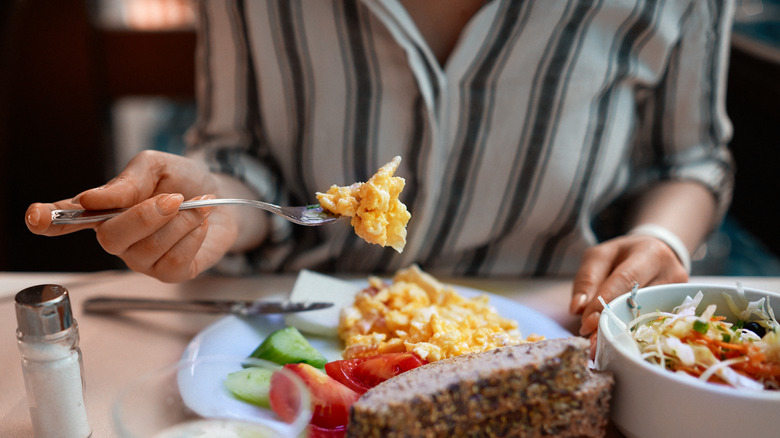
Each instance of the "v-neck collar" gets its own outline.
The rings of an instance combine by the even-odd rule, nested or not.
[[[471,18],[464,27],[445,64],[441,65],[411,16],[403,5],[397,0],[360,0],[386,27],[395,40],[406,53],[410,68],[417,81],[422,97],[436,121],[434,125],[440,125],[443,121],[443,110],[447,105],[448,71],[452,71],[454,66],[459,64],[458,57],[462,55],[463,45],[469,38],[473,38],[473,26],[476,21],[485,14],[494,14],[499,2],[493,1],[487,1]]]
[[[423,36],[414,20],[403,5],[397,0],[360,0],[371,9],[384,24],[388,27],[401,45],[407,42],[414,44],[431,68],[445,76],[449,66],[456,57],[460,47],[465,39],[469,38],[469,34],[473,25],[482,14],[490,13],[486,10],[497,1],[487,0],[468,21],[462,30],[455,45],[443,65],[437,59],[428,42]],[[392,32],[395,28],[399,32]],[[406,40],[402,42],[399,38]]]

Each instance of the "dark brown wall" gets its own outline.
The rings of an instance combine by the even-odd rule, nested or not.
[[[4,56],[8,65],[6,99],[6,127],[3,140],[4,155],[2,164],[5,181],[2,197],[5,249],[2,270],[89,270],[110,267],[114,262],[100,251],[89,231],[55,239],[33,236],[27,230],[23,221],[25,209],[33,201],[51,201],[69,197],[104,180],[108,155],[101,133],[101,114],[98,108],[98,95],[93,85],[96,80],[93,62],[94,40],[91,34],[83,1],[39,2],[13,2],[10,12],[11,28]]]
[[[0,84],[0,146],[1,204],[0,271],[50,270],[59,271],[87,271],[123,267],[121,261],[102,252],[91,231],[81,231],[72,235],[50,238],[32,235],[24,224],[24,213],[29,204],[36,201],[53,201],[71,197],[86,189],[102,184],[111,177],[112,149],[109,141],[111,101],[121,96],[142,95],[193,96],[194,33],[190,32],[140,33],[102,31],[91,24],[86,4],[83,0],[3,2],[1,18],[6,22],[0,35]]]
[[[734,136],[730,146],[737,164],[737,172],[734,197],[730,213],[742,227],[761,240],[774,255],[780,255],[780,65],[767,61],[734,47],[731,56],[728,97],[728,113],[734,125]]]

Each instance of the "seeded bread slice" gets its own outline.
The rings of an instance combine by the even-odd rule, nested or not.
[[[518,406],[512,411],[490,418],[483,422],[452,425],[446,434],[433,434],[424,436],[475,437],[515,437],[530,438],[553,437],[563,438],[592,437],[604,437],[609,415],[609,402],[614,381],[610,374],[590,371],[586,373],[585,379],[577,390],[571,393],[550,393],[548,400],[539,400]]]
[[[369,390],[352,407],[348,432],[349,437],[440,436],[544,436],[554,431],[559,434],[575,420],[585,436],[599,436],[599,433],[588,433],[592,429],[599,429],[603,433],[608,407],[608,396],[612,383],[611,376],[591,373],[587,367],[589,343],[585,339],[573,337],[501,348],[482,353],[460,356],[435,362],[402,374]],[[596,415],[595,420],[583,422],[584,416]],[[598,402],[607,403],[605,409]]]

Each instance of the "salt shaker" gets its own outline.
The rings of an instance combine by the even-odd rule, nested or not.
[[[68,292],[63,286],[47,284],[29,287],[16,294],[17,344],[22,356],[22,365],[34,433],[38,437],[84,438],[91,436],[91,428],[87,419],[81,351],[78,346],[79,338],[77,322],[72,315]]]

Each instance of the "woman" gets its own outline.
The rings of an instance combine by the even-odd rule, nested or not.
[[[94,227],[101,245],[133,269],[167,281],[184,281],[217,264],[234,271],[295,271],[304,267],[328,271],[383,272],[418,263],[430,273],[491,276],[575,275],[570,311],[582,315],[582,335],[594,332],[601,306],[596,297],[613,298],[634,286],[687,281],[691,254],[721,219],[730,201],[734,167],[726,146],[731,128],[723,109],[732,2],[725,0],[478,1],[338,0],[313,2],[202,2],[200,8],[198,71],[199,118],[187,137],[191,146],[187,157],[143,152],[109,184],[53,204],[33,204],[27,211],[27,225],[34,233],[57,236],[85,226],[50,226],[50,209],[80,206],[89,209],[132,207],[127,213]],[[197,197],[250,197],[285,205],[313,204],[315,192],[365,179],[395,155],[404,157],[397,174],[407,180],[401,198],[412,213],[405,250],[400,254],[361,241],[348,226],[297,227],[267,214],[234,206],[177,212],[182,200]]]

